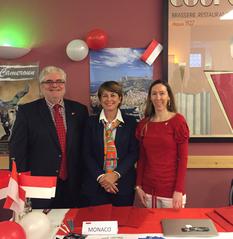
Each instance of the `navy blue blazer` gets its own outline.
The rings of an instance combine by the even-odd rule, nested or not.
[[[121,195],[132,194],[134,189],[136,173],[135,172],[135,163],[138,158],[138,143],[135,137],[136,121],[134,117],[126,115],[122,113],[124,123],[120,123],[116,131],[115,143],[116,145],[118,157],[119,158],[117,167],[115,171],[119,172],[121,176],[119,180],[117,186],[119,190],[118,194]],[[99,122],[99,115],[95,116],[90,116],[87,123],[85,132],[84,143],[84,155],[85,173],[83,187],[83,193],[91,195],[103,190],[97,181],[98,176],[105,173],[103,169],[104,161],[104,127],[102,122]]]
[[[60,167],[61,155],[61,150],[55,126],[49,109],[46,103],[45,99],[40,99],[20,106],[16,116],[9,147],[10,147],[10,158],[15,158],[17,168],[19,172],[26,171],[31,171],[31,175],[46,176],[58,176]],[[81,181],[80,175],[81,169],[81,155],[83,138],[83,132],[88,114],[87,107],[77,102],[69,100],[64,100],[67,129],[67,154],[69,183],[70,187],[77,191]]]

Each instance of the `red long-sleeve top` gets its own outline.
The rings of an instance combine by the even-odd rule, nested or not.
[[[172,198],[174,191],[185,193],[185,178],[187,166],[189,130],[186,122],[183,116],[177,113],[174,117],[166,121],[160,122],[152,122],[145,119],[140,121],[136,130],[136,136],[140,142],[140,156],[137,165],[137,180],[136,185],[140,185],[146,193],[158,196]]]

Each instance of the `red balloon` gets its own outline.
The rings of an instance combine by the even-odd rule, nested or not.
[[[26,234],[24,230],[18,223],[9,221],[2,221],[4,222],[0,222],[0,239],[26,239]]]
[[[87,34],[86,40],[87,44],[90,49],[97,50],[104,48],[107,46],[108,38],[107,33],[100,29],[95,29],[91,31]]]

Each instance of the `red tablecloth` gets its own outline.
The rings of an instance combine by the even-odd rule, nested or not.
[[[131,211],[129,210],[133,207],[126,207],[124,211],[124,207],[112,207],[112,210],[110,210],[112,206],[106,205],[105,206],[95,207],[83,209],[70,209],[67,213],[65,217],[64,222],[67,226],[67,220],[73,220],[75,227],[75,233],[81,233],[81,221],[85,221],[109,220],[120,219],[121,223],[119,223],[119,229],[118,233],[128,234],[153,233],[162,233],[161,222],[160,224],[161,219],[168,218],[193,218],[200,219],[207,218],[209,217],[205,214],[214,210],[211,208],[186,208],[177,210],[173,209],[157,209],[135,208]],[[215,222],[216,229],[220,232],[226,231],[219,225]],[[128,214],[128,221],[125,220],[126,214]],[[124,213],[125,210],[131,213]],[[60,230],[58,234],[63,234]],[[111,215],[108,214],[112,211]]]
[[[206,214],[213,220],[213,221],[220,225],[222,225],[220,226],[226,230],[226,231],[231,232],[233,231],[233,206],[229,206],[227,207],[217,208],[211,212]]]
[[[203,218],[208,218],[208,217],[205,213],[214,209],[205,209],[201,208],[191,209],[185,208],[187,209],[181,209],[177,210],[171,209],[152,209],[152,213],[148,214],[144,222],[138,228],[126,227],[119,228],[119,233],[162,233],[162,229],[160,221],[165,218],[184,218],[182,219],[188,218],[193,219],[198,218],[202,219]],[[217,224],[215,224],[216,228],[219,232],[223,232],[225,231],[222,227]]]

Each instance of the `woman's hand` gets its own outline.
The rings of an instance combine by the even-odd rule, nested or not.
[[[140,203],[145,207],[147,207],[147,203],[146,202],[147,198],[146,194],[141,187],[137,186],[136,185],[135,191],[136,189],[136,195],[138,198]]]
[[[178,208],[182,208],[183,204],[183,196],[181,192],[179,192],[175,191],[173,194],[173,208],[178,209]]]
[[[119,191],[117,187],[117,183],[116,183],[119,177],[116,173],[112,172],[113,173],[107,173],[102,176],[99,181],[100,185],[104,188],[106,192],[110,193],[114,193],[115,194]]]

